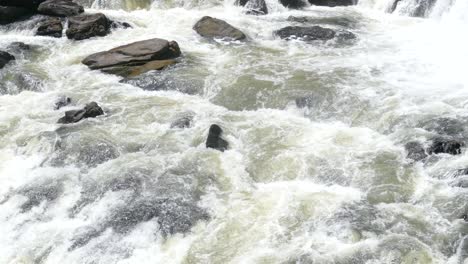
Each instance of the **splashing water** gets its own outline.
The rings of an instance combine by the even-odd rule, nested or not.
[[[464,170],[468,167],[466,150],[459,155],[438,154],[418,163],[407,159],[404,144],[416,140],[427,146],[435,136],[449,136],[466,141],[468,137],[468,79],[465,62],[468,57],[468,38],[466,34],[468,4],[466,0],[438,1],[424,11],[426,19],[409,17],[418,2],[402,0],[393,14],[387,12],[394,2],[385,0],[361,0],[357,6],[331,8],[310,6],[302,10],[289,10],[273,0],[267,0],[269,15],[251,16],[231,1],[127,1],[83,0],[87,12],[102,12],[112,19],[130,23],[134,28],[114,30],[109,36],[76,42],[61,38],[34,37],[36,24],[33,20],[0,27],[0,49],[4,50],[13,42],[21,41],[31,45],[31,50],[16,55],[18,60],[0,71],[0,263],[338,263],[342,264],[413,263],[466,264],[468,225],[463,219],[468,210],[468,192]],[[184,56],[177,65],[160,72],[149,72],[134,82],[124,82],[118,77],[90,70],[79,62],[87,55],[128,43],[156,37],[178,41]],[[274,36],[273,31],[289,25],[315,25],[352,31],[359,38],[354,44],[287,42]],[[205,14],[222,19],[244,31],[249,38],[244,44],[202,40],[191,28]],[[73,109],[95,100],[104,108],[105,116],[66,126],[55,124],[66,110]],[[204,148],[208,129],[213,122],[221,126],[231,148],[224,153]],[[193,124],[187,129],[171,128],[171,123],[184,116],[193,116]],[[59,110],[53,108],[55,99],[63,95],[73,98],[72,105]]]

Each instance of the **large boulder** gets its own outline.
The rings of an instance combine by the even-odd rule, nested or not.
[[[61,20],[58,18],[53,17],[49,17],[44,21],[40,24],[36,32],[36,35],[41,36],[47,36],[59,38],[62,37],[63,26]]]
[[[84,12],[84,7],[70,0],[47,0],[39,5],[38,10],[38,12],[45,15],[65,17],[70,16],[75,16],[79,14]]]
[[[93,118],[104,114],[104,113],[101,107],[95,102],[92,102],[88,104],[82,109],[78,110],[73,110],[65,112],[65,116],[59,119],[58,123],[64,124],[75,123],[81,121],[82,119],[89,118]]]
[[[322,40],[323,41],[330,40],[336,37],[340,39],[353,39],[357,37],[354,34],[348,31],[337,32],[331,29],[318,26],[307,27],[295,26],[289,26],[276,31],[273,33],[281,38],[289,40],[292,39],[300,39],[306,41]]]
[[[45,1],[46,0],[0,0],[0,6],[8,6],[21,7],[36,11],[39,4]]]
[[[2,69],[5,65],[9,63],[10,61],[15,60],[15,57],[12,55],[6,52],[2,51],[0,51],[0,69]]]
[[[177,42],[160,39],[156,38],[137,42],[115,48],[108,51],[100,52],[89,56],[82,61],[83,64],[87,65],[90,69],[103,71],[107,73],[115,74],[126,77],[136,76],[137,75],[152,70],[159,70],[171,64],[175,63],[174,59],[180,56],[181,53]]]
[[[218,125],[214,124],[210,127],[206,143],[206,147],[208,148],[212,148],[218,150],[222,152],[226,150],[228,147],[228,142],[222,138],[221,139],[222,130]]]
[[[236,28],[224,21],[216,18],[208,17],[210,16],[205,16],[196,23],[193,28],[198,34],[206,38],[215,39],[238,40],[243,40],[247,37],[245,34]]]
[[[0,25],[3,25],[18,21],[32,14],[31,10],[24,8],[18,7],[0,6]]]
[[[249,9],[248,14],[261,15],[268,14],[268,10],[265,0],[237,0],[236,3],[238,5],[243,6]]]
[[[110,27],[111,23],[109,19],[105,15],[101,13],[97,13],[95,14],[83,14],[71,17],[69,17],[69,21],[68,28],[66,34],[69,39],[82,40],[98,36],[106,36],[110,31]]]
[[[354,5],[356,4],[354,0],[308,0],[310,4],[318,6],[327,6],[331,7],[340,6],[347,6]]]

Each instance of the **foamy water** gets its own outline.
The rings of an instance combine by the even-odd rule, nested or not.
[[[109,1],[87,3],[87,12],[102,12],[112,19],[131,23],[133,29],[117,29],[107,36],[78,42],[34,36],[34,26],[16,25],[0,28],[0,50],[17,40],[37,47],[0,72],[0,257],[0,263],[406,263],[464,263],[468,251],[464,241],[468,225],[461,218],[467,211],[468,191],[452,184],[454,171],[468,167],[468,155],[437,155],[424,162],[413,163],[406,158],[404,143],[413,140],[428,142],[436,133],[428,128],[442,118],[452,118],[465,127],[468,110],[468,78],[464,61],[468,58],[466,26],[467,0],[437,1],[428,18],[408,18],[402,9],[393,14],[386,13],[390,2],[366,0],[353,7],[308,7],[303,10],[288,10],[274,1],[266,1],[271,14],[251,17],[230,1]],[[146,84],[154,88],[147,90],[121,82],[119,77],[91,71],[79,62],[87,55],[128,43],[155,37],[178,41],[183,54],[180,64],[161,72],[147,74]],[[287,20],[289,16],[344,19],[348,25],[327,24],[330,28],[350,30],[359,37],[354,44],[287,42],[274,36],[273,31],[295,23]],[[243,31],[249,37],[246,43],[209,42],[192,31],[193,24],[205,14],[225,20]],[[65,126],[56,123],[66,110],[75,109],[91,101],[99,102],[106,115]],[[224,153],[204,148],[209,125],[220,124],[231,147]],[[188,113],[195,117],[192,127],[185,129],[170,128],[171,122]],[[53,109],[55,100],[62,94],[73,98],[72,105],[57,111]],[[304,97],[312,98],[309,108],[299,108],[294,101]],[[19,72],[27,77],[26,85],[17,82]]]

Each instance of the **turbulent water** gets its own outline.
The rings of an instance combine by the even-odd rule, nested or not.
[[[269,15],[252,17],[231,1],[201,0],[95,0],[82,0],[87,12],[102,12],[112,19],[131,23],[132,29],[116,29],[109,36],[81,41],[34,36],[36,23],[32,21],[0,27],[0,49],[6,49],[10,43],[20,41],[31,45],[33,49],[17,54],[17,61],[0,71],[0,263],[308,263],[321,264],[438,263],[463,264],[468,254],[468,224],[461,217],[468,211],[468,189],[458,187],[457,171],[468,167],[468,155],[433,155],[423,162],[413,162],[406,158],[404,143],[415,140],[428,143],[433,136],[446,133],[468,138],[468,78],[466,64],[468,57],[468,0],[438,0],[426,13],[426,18],[409,17],[414,1],[401,0],[392,15],[386,12],[393,3],[385,0],[364,0],[352,7],[308,7],[303,10],[288,10],[273,0],[267,0]],[[177,65],[160,72],[151,72],[136,80],[121,82],[121,78],[90,70],[79,62],[87,55],[128,43],[155,37],[178,41],[184,56]],[[273,31],[288,25],[302,25],[290,20],[289,16],[310,17],[314,24],[351,31],[359,37],[354,44],[289,42],[273,36]],[[223,19],[248,34],[248,41],[236,43],[206,41],[192,30],[193,24],[205,14]],[[70,125],[55,124],[65,111],[82,106],[94,100],[104,108],[105,116]],[[205,149],[209,125],[219,123],[231,148],[225,152]],[[194,117],[193,125],[188,129],[171,128],[171,122],[187,115]],[[73,105],[54,111],[54,102],[63,95],[72,97]]]

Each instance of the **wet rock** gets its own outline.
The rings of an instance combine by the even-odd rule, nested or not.
[[[334,30],[328,28],[324,28],[319,26],[306,27],[294,26],[289,26],[276,31],[273,33],[281,38],[286,40],[295,39],[300,39],[305,41],[324,40],[322,41],[330,40],[336,37],[340,39],[352,39],[356,38],[354,34],[348,31],[337,32]]]
[[[46,20],[42,22],[39,26],[37,30],[36,35],[41,36],[48,36],[58,38],[62,37],[63,26],[61,20],[58,18],[56,18],[51,17]]]
[[[242,40],[246,39],[246,35],[242,32],[236,28],[224,21],[216,18],[208,17],[210,16],[205,16],[196,23],[193,28],[198,34],[206,38],[215,39],[238,40]]]
[[[250,10],[246,13],[248,14],[257,15],[263,15],[268,14],[268,10],[265,0],[237,0],[236,3],[238,5],[243,6],[249,9]]]
[[[113,29],[124,28],[122,29],[132,28],[132,27],[129,23],[125,22],[113,21],[111,21],[111,28]]]
[[[38,12],[41,14],[53,16],[65,17],[70,16],[74,16],[84,12],[84,7],[70,0],[47,0],[39,5],[38,8]]]
[[[180,118],[171,123],[170,127],[173,128],[189,128],[191,125],[193,120],[193,116],[192,115],[188,115]]]
[[[430,154],[434,154],[445,153],[453,155],[456,155],[461,154],[461,149],[464,145],[464,143],[458,140],[449,138],[444,138],[440,137],[434,139],[431,146],[429,147],[428,152]]]
[[[60,96],[56,101],[54,105],[54,110],[59,110],[59,109],[68,105],[71,103],[71,98],[66,96]]]
[[[160,39],[151,39],[149,40],[141,41],[122,46],[106,51],[93,54],[84,59],[82,63],[86,65],[93,70],[100,70],[107,73],[115,74],[126,77],[132,77],[151,70],[160,70],[167,66],[175,63],[174,59],[180,56],[181,53],[177,42]]]
[[[415,161],[419,161],[422,160],[427,157],[427,155],[423,146],[420,142],[414,141],[413,141],[405,144],[405,149],[407,152],[407,158]]]
[[[206,143],[206,147],[208,148],[212,148],[223,152],[224,151],[228,148],[228,142],[221,138],[222,130],[218,125],[214,124],[210,127]]]
[[[89,118],[93,118],[104,114],[104,113],[101,107],[95,102],[91,102],[84,107],[84,109],[67,111],[65,114],[65,116],[59,119],[58,122],[63,124],[74,123],[81,121],[82,119]]]
[[[11,61],[15,60],[15,57],[9,53],[2,51],[0,51],[0,69],[1,69],[7,64]]]
[[[6,6],[21,7],[33,10],[36,10],[40,3],[44,2],[46,0],[0,0],[0,6]]]
[[[20,54],[26,52],[26,51],[30,51],[32,48],[31,46],[22,42],[12,42],[12,43],[8,45],[7,50],[12,53],[16,54]]]
[[[284,6],[293,9],[299,9],[305,7],[307,5],[306,0],[280,0],[280,3]]]
[[[354,5],[356,4],[354,0],[308,0],[311,5],[322,6],[327,6],[331,7],[340,6],[347,6]]]
[[[288,16],[287,21],[300,23],[309,24],[322,24],[333,25],[350,28],[351,27],[356,27],[356,25],[360,22],[355,19],[344,17],[336,16],[338,17],[317,17],[297,16]]]
[[[98,37],[106,36],[110,31],[110,22],[104,14],[100,13],[94,14],[83,14],[71,17],[69,17],[69,21],[68,28],[66,34],[69,39],[77,40],[81,40],[88,39],[92,37]]]
[[[3,25],[15,22],[23,19],[26,18],[32,14],[31,10],[19,7],[4,6],[0,6],[0,25]]]

